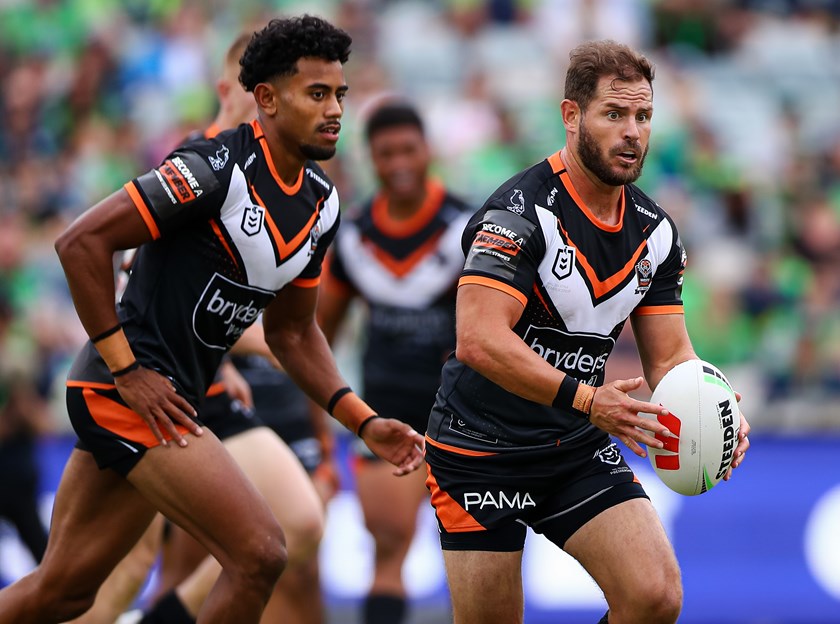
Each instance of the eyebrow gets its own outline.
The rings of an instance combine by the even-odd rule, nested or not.
[[[333,90],[333,87],[331,85],[324,83],[312,83],[306,86],[308,89],[312,89]],[[345,92],[349,90],[349,86],[345,84],[339,86],[334,89],[337,92]]]
[[[619,110],[629,110],[631,107],[627,105],[623,105],[616,102],[607,100],[601,105],[605,108]],[[653,108],[652,104],[642,106],[638,107],[640,111],[645,112],[645,111],[650,112]]]

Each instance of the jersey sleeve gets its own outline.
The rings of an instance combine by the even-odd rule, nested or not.
[[[293,280],[293,285],[301,287],[314,287],[319,285],[325,256],[328,249],[334,240],[340,224],[340,215],[337,190],[333,188],[329,197],[326,201],[318,222],[310,233],[311,247],[311,259],[298,277]]]
[[[684,313],[681,295],[683,283],[683,276],[687,258],[686,253],[675,227],[669,219],[668,222],[671,226],[671,243],[667,251],[667,255],[652,278],[650,286],[646,294],[633,313],[639,315],[664,314],[680,314]]]
[[[491,204],[480,219],[471,221],[465,232],[464,240],[468,245],[465,250],[466,262],[458,285],[477,284],[497,289],[514,297],[525,306],[535,283],[539,265],[545,253],[546,245],[542,230],[537,223],[504,208],[495,207]]]
[[[160,166],[128,182],[125,187],[154,239],[174,231],[195,220],[206,221],[219,213],[226,196],[226,183],[219,179],[204,155],[191,148],[180,148],[167,157]]]

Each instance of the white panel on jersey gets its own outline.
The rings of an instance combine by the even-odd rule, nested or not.
[[[235,247],[243,259],[249,282],[253,286],[266,290],[277,291],[297,277],[310,261],[311,234],[297,252],[277,266],[270,232],[265,222],[264,208],[251,202],[243,172],[235,164],[232,174],[228,193],[221,211],[221,220]],[[333,226],[338,213],[338,205],[337,193],[333,190],[311,231],[321,234]]]
[[[453,222],[441,236],[436,250],[428,254],[407,274],[399,277],[382,265],[371,249],[363,243],[361,235],[354,223],[342,224],[339,234],[342,238],[342,243],[338,249],[346,271],[365,299],[373,303],[400,307],[417,308],[429,305],[454,284],[463,269],[464,257],[460,242],[464,228],[470,215],[463,215]]]
[[[574,261],[574,250],[566,246],[557,230],[556,218],[549,210],[536,206],[546,241],[546,254],[538,269],[541,280],[552,302],[558,311],[569,332],[584,332],[588,334],[597,334],[607,337],[617,325],[626,319],[644,297],[645,292],[637,292],[637,280],[631,280],[624,288],[607,299],[595,305],[586,282],[577,266],[567,264]],[[673,231],[669,222],[663,218],[647,241],[647,248],[642,257],[651,260],[654,273],[668,255],[673,243]]]

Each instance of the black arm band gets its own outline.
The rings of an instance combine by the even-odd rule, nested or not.
[[[131,364],[122,369],[112,372],[111,375],[115,378],[122,376],[139,368],[140,366],[139,362],[136,360]]]
[[[333,415],[333,411],[335,407],[339,400],[347,394],[351,393],[352,389],[349,387],[343,387],[336,391],[332,396],[329,401],[327,405],[327,412],[331,415]]]
[[[552,403],[552,407],[568,410],[572,409],[573,404],[579,384],[580,382],[567,374],[564,378],[560,385],[556,395]]]
[[[371,421],[381,417],[375,413],[367,418],[359,425],[356,435],[361,439],[363,430]]]
[[[121,323],[117,323],[117,324],[109,329],[104,331],[91,339],[91,342],[94,343],[98,342],[116,333],[122,329]]]

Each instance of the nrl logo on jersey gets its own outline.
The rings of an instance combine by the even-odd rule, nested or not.
[[[241,229],[249,237],[256,235],[262,230],[264,219],[265,209],[260,206],[252,205],[245,208],[241,224]]]
[[[524,197],[522,191],[518,189],[515,189],[512,194],[509,200],[509,205],[505,207],[510,211],[518,215],[522,215],[525,209],[524,202]]]
[[[638,284],[635,290],[635,294],[639,294],[646,293],[650,287],[652,279],[652,264],[649,259],[646,258],[641,260],[636,264],[635,269]]]
[[[571,275],[575,262],[575,247],[564,246],[558,249],[552,271],[553,274],[559,281]]]
[[[208,159],[211,165],[214,170],[219,171],[224,168],[228,161],[229,155],[229,151],[227,147],[223,145],[216,153],[215,156],[209,156]]]

